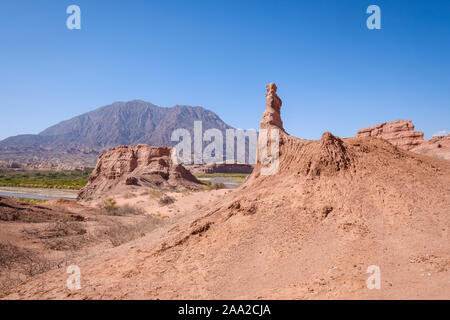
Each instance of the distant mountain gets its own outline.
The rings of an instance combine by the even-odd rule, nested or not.
[[[0,160],[7,161],[16,161],[21,163],[51,161],[61,162],[74,161],[78,164],[94,165],[98,154],[112,147],[120,145],[136,145],[141,143],[156,146],[166,145],[171,147],[177,143],[170,140],[171,134],[175,129],[182,128],[189,130],[193,138],[194,121],[202,121],[203,130],[214,128],[224,131],[232,127],[223,122],[214,112],[203,108],[179,105],[170,108],[160,107],[141,100],[134,100],[127,102],[117,102],[59,123],[46,129],[37,135],[26,134],[10,137],[0,141]]]

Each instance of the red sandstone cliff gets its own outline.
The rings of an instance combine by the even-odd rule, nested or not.
[[[399,147],[405,150],[409,150],[420,144],[423,140],[424,132],[419,132],[414,130],[414,126],[411,120],[397,120],[392,122],[386,122],[373,126],[361,129],[357,133],[355,137],[359,138],[362,137],[379,137],[389,141],[394,145]]]
[[[377,137],[382,138],[388,141],[392,144],[402,149],[430,156],[450,160],[450,135],[445,137],[437,137],[430,139],[423,139],[423,132],[414,131],[414,126],[411,120],[397,120],[390,122],[386,122],[359,130],[356,135],[355,138],[366,137]]]
[[[131,186],[142,186],[147,187],[173,190],[184,189],[196,189],[200,186],[200,182],[186,169],[180,164],[175,163],[172,159],[172,148],[168,147],[155,147],[141,144],[135,147],[131,146],[119,146],[101,155],[93,172],[90,177],[87,185],[80,190],[78,199],[85,200],[108,196],[126,191]]]

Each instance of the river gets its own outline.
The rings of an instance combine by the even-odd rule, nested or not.
[[[77,196],[78,191],[74,190],[57,189],[37,188],[10,187],[0,187],[0,196],[18,197],[25,198],[44,200],[48,200],[62,198],[70,200],[75,200]]]

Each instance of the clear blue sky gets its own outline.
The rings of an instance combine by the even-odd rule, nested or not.
[[[359,128],[397,119],[411,119],[428,138],[437,131],[450,129],[450,1],[396,1],[363,0],[319,1],[207,0],[159,1],[141,0],[125,1],[73,0],[44,1],[2,0],[0,6],[0,138],[23,133],[37,133],[50,125],[113,102],[140,99],[162,106],[181,104],[203,106],[214,111],[227,123],[238,128],[257,128],[265,105],[265,85],[272,81],[277,83],[283,103],[282,113],[286,131],[300,137],[318,139],[325,130],[343,137],[353,136]],[[71,4],[80,5],[82,13],[82,30],[67,30],[66,25],[66,7]],[[375,3],[381,7],[382,30],[368,30],[366,26],[366,7]]]

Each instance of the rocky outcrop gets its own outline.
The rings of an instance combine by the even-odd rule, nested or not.
[[[391,122],[386,122],[359,130],[355,137],[377,137],[382,138],[388,141],[392,144],[402,149],[425,155],[443,159],[450,160],[450,135],[446,136],[433,137],[432,139],[423,139],[424,134],[414,130],[414,126],[411,120],[398,120]]]
[[[438,136],[431,139],[426,139],[419,145],[411,149],[410,151],[430,156],[443,159],[450,160],[450,135],[445,136]]]
[[[266,129],[272,126],[274,126],[280,129],[283,129],[283,124],[281,118],[280,112],[282,104],[282,100],[278,96],[276,93],[277,92],[277,88],[276,84],[272,82],[266,86],[266,108],[262,116],[260,124],[260,129]]]
[[[358,131],[355,137],[357,138],[362,137],[377,137],[382,138],[388,141],[394,145],[405,150],[410,150],[423,142],[424,132],[419,132],[414,130],[414,126],[411,120],[398,120],[391,122],[386,122],[373,126],[362,129]]]
[[[186,169],[182,165],[177,163],[173,160],[172,153],[173,148],[167,147],[155,147],[141,144],[135,147],[131,146],[119,146],[101,155],[93,172],[90,177],[87,185],[80,190],[78,197],[79,200],[92,200],[98,198],[111,196],[120,193],[127,192],[129,188],[146,187],[171,190],[198,189],[201,185],[199,181]]]
[[[9,222],[14,221],[38,223],[42,222],[61,221],[84,221],[83,217],[77,214],[71,214],[67,213],[67,210],[56,210],[46,205],[37,205],[24,202],[13,199],[14,198],[0,196],[0,221],[5,221]],[[57,201],[65,201],[60,199]],[[66,205],[64,209],[68,209]],[[54,202],[57,200],[51,200]]]

